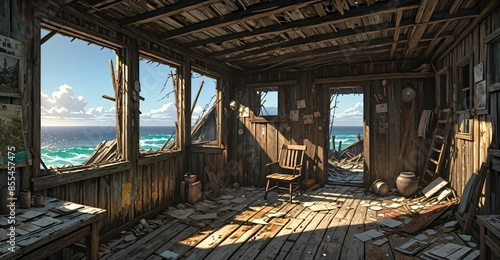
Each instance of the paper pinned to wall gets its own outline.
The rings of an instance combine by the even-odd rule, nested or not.
[[[299,121],[299,110],[290,110],[290,120],[295,122],[298,121]]]
[[[298,100],[297,103],[297,107],[298,109],[302,109],[306,108],[306,103],[305,99],[301,100]]]

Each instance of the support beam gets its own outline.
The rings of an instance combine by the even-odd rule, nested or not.
[[[417,48],[416,47],[418,44],[427,27],[427,22],[429,22],[439,1],[427,0],[423,0],[415,18],[415,23],[417,26],[413,28],[412,32],[411,32],[407,50],[405,52],[405,59],[410,59]]]
[[[187,47],[192,47],[204,45],[211,43],[221,43],[227,41],[249,37],[256,37],[272,33],[273,34],[277,34],[285,32],[291,29],[297,28],[300,29],[324,26],[331,24],[337,24],[356,19],[360,19],[375,15],[407,10],[418,8],[419,1],[411,0],[413,1],[390,1],[386,3],[369,7],[363,7],[357,8],[343,15],[338,13],[329,15],[326,16],[300,20],[283,24],[272,25],[255,29],[252,31],[247,31],[239,33],[235,33],[226,35],[193,42],[185,45]]]
[[[344,37],[362,34],[363,33],[367,34],[376,32],[378,33],[390,30],[400,29],[414,26],[414,21],[412,18],[408,18],[401,21],[399,27],[394,23],[385,23],[353,29],[344,30],[337,32],[312,36],[305,39],[301,38],[284,42],[285,43],[276,43],[275,39],[255,42],[237,47],[207,54],[206,57],[216,57],[239,52],[248,51],[237,55],[233,55],[229,60],[236,60],[241,58],[265,53],[289,47],[295,47],[308,44],[334,40]],[[426,26],[432,24],[461,19],[473,17],[476,17],[478,13],[478,9],[466,9],[458,12],[454,15],[448,15],[448,13],[437,13],[427,22],[422,25]],[[268,47],[261,47],[266,45],[270,45]],[[423,34],[419,36],[419,41],[420,39]]]
[[[390,57],[392,59],[394,56],[396,48],[397,43],[399,38],[400,30],[400,25],[402,17],[403,12],[402,11],[398,11],[396,15],[396,22],[395,20],[396,26],[395,24],[396,29],[394,31],[394,42],[392,45]]]
[[[184,172],[188,172],[190,170],[188,160],[189,151],[188,150],[191,143],[191,113],[190,109],[191,105],[191,81],[192,61],[188,60],[181,66],[181,73],[179,79],[178,94],[181,100],[181,104],[180,111],[181,109],[180,126],[180,147],[182,151],[183,157],[183,166]]]
[[[232,13],[225,16],[212,18],[201,22],[163,33],[159,35],[159,39],[168,39],[211,29],[215,27],[220,28],[232,24],[241,22],[245,20],[257,19],[279,13],[301,8],[319,2],[319,0],[276,0],[278,1],[267,2],[263,4],[248,7],[247,9]]]
[[[59,32],[55,30],[54,30],[50,32],[46,35],[40,40],[40,45],[42,45],[56,34]]]
[[[349,82],[361,81],[370,80],[395,79],[411,79],[428,78],[432,78],[436,75],[432,72],[405,72],[403,73],[387,73],[369,74],[353,76],[348,76],[332,78],[319,78],[314,80],[314,84],[326,84],[330,83]]]

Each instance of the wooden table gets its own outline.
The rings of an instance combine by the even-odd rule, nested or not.
[[[29,209],[19,209],[19,205],[16,206],[15,213],[15,218],[16,222],[13,227],[8,221],[9,215],[0,216],[0,259],[40,259],[51,255],[62,249],[67,247],[81,240],[86,239],[86,249],[87,259],[99,259],[99,220],[106,215],[106,210],[74,203],[53,198],[45,197],[43,207],[32,207]],[[11,239],[10,233],[12,228],[15,228],[15,242],[14,246],[8,243]]]
[[[489,259],[494,259],[495,256],[498,257],[500,256],[500,215],[478,215],[478,220],[480,227],[480,260]],[[489,254],[492,252],[496,255],[494,256]]]

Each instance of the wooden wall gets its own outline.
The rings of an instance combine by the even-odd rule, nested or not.
[[[229,133],[228,164],[232,166],[237,181],[246,185],[264,187],[267,170],[265,164],[277,159],[279,149],[282,144],[307,144],[306,169],[304,173],[322,183],[326,183],[328,177],[327,166],[327,158],[329,143],[329,88],[343,84],[364,86],[364,136],[369,150],[365,162],[365,187],[377,179],[384,179],[394,188],[396,179],[401,171],[414,171],[417,175],[422,169],[427,153],[428,145],[417,138],[417,129],[421,113],[425,109],[434,109],[434,100],[426,97],[434,94],[434,73],[398,73],[402,63],[387,63],[383,64],[352,65],[312,71],[292,72],[274,72],[262,74],[241,75],[237,84],[245,94],[239,101],[242,105],[250,107],[250,117],[238,117],[238,113],[232,116]],[[253,108],[250,103],[253,87],[279,86],[280,120],[265,122],[252,119]],[[411,105],[400,100],[401,89],[411,85],[417,92],[416,106],[413,117],[409,118]],[[306,108],[300,110],[300,118],[298,122],[289,121],[290,110],[297,109],[297,100],[306,99]],[[408,117],[409,131],[406,147],[399,167],[398,161],[404,129]],[[314,117],[314,124],[304,124],[302,115],[320,112],[320,117]],[[376,105],[387,103],[387,112],[376,114]],[[284,123],[291,123],[291,131],[285,131]],[[387,129],[379,130],[380,123],[387,123]],[[386,87],[382,86],[382,79],[386,79],[388,83]],[[411,67],[412,63],[405,66]]]
[[[31,190],[33,194],[40,194],[107,209],[108,213],[101,223],[101,232],[107,240],[114,234],[135,224],[141,219],[157,213],[178,199],[180,191],[180,179],[185,171],[183,155],[181,151],[174,151],[143,156],[139,156],[138,131],[138,94],[135,85],[139,75],[139,51],[147,52],[159,59],[171,60],[180,67],[185,67],[185,58],[176,51],[168,50],[163,46],[150,44],[145,36],[140,41],[116,31],[97,21],[86,20],[80,16],[73,16],[71,10],[61,10],[62,6],[56,1],[37,1],[29,2],[18,0],[7,0],[0,3],[0,34],[16,39],[24,44],[22,94],[18,97],[0,97],[1,102],[22,105],[25,140],[27,147],[31,147],[36,153],[40,154],[40,93],[40,68],[41,64],[40,51],[41,38],[40,31],[42,22],[49,29],[61,30],[60,33],[76,33],[88,40],[93,38],[98,43],[117,49],[122,77],[118,83],[121,94],[121,112],[119,138],[122,150],[121,154],[123,161],[90,167],[74,172],[40,177],[40,162],[36,157],[32,157],[32,164],[16,168],[16,190]],[[0,167],[0,185],[6,185],[8,172]],[[209,70],[213,69],[211,65],[195,59],[195,63],[204,64]],[[192,71],[190,66],[186,71]]]
[[[448,177],[452,186],[457,192],[460,197],[466,184],[473,172],[478,172],[482,162],[485,162],[488,155],[488,148],[498,149],[500,144],[498,136],[499,136],[498,124],[499,120],[500,98],[500,91],[488,93],[488,103],[489,109],[486,114],[473,115],[473,123],[471,140],[456,138],[452,138],[452,143],[450,149],[450,161],[445,173]],[[457,110],[456,103],[457,69],[457,63],[462,59],[467,56],[471,57],[470,62],[471,67],[483,62],[485,69],[484,78],[488,77],[486,66],[488,66],[488,60],[491,55],[488,55],[485,37],[500,27],[500,10],[497,9],[487,17],[479,22],[476,27],[472,30],[450,51],[436,61],[436,66],[438,70],[448,65],[451,70],[451,81],[449,85],[449,94],[452,101],[452,109]],[[500,184],[500,178],[495,174],[491,174],[487,179],[484,194],[484,199],[481,201],[487,206],[482,208],[482,213],[492,213],[496,214],[500,213],[500,203],[497,199],[498,195],[497,188]],[[458,121],[458,115],[453,116],[455,126],[454,133],[456,133]],[[473,77],[472,70],[471,77]]]

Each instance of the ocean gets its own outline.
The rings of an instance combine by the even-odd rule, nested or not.
[[[116,138],[116,131],[114,126],[66,126],[62,127],[58,126],[42,126],[41,131],[41,158],[47,166],[81,165],[85,160],[93,151],[99,142],[106,140],[112,140]],[[175,127],[171,126],[144,126],[140,128],[139,148],[147,150],[157,150],[169,139],[170,135],[174,134],[170,141],[174,141],[175,137]]]
[[[329,135],[330,140],[329,142],[330,146],[329,149],[332,150],[334,146],[336,150],[338,150],[340,142],[341,141],[342,141],[341,148],[342,149],[353,143],[357,141],[358,139],[357,135],[360,134],[360,137],[363,138],[363,127],[361,126],[333,126],[332,129],[330,137]],[[335,137],[335,143],[332,142],[332,135],[336,136]]]
[[[104,127],[100,126],[66,126],[62,127],[58,126],[42,126],[41,131],[41,158],[47,166],[80,165],[91,154],[99,142],[106,140],[112,140],[116,138],[115,126],[108,126]],[[140,149],[151,150],[157,150],[169,139],[170,135],[174,134],[171,141],[175,139],[175,127],[171,126],[142,126],[140,129],[140,136],[139,143]],[[334,145],[337,149],[340,141],[342,141],[342,148],[346,147],[357,140],[357,134],[362,134],[362,126],[334,126],[332,133],[335,137],[335,144],[330,141],[330,150]]]

